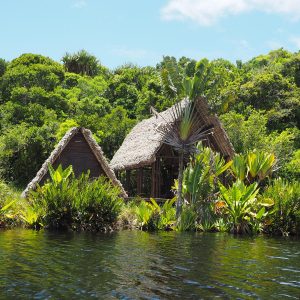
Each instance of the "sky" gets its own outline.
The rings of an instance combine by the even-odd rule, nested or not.
[[[45,55],[57,61],[61,59],[66,52],[73,53],[83,49],[96,56],[102,64],[112,69],[126,63],[132,63],[142,66],[150,65],[154,66],[166,55],[178,57],[184,56],[198,60],[205,57],[209,59],[223,58],[234,62],[238,60],[247,61],[253,57],[282,47],[287,50],[294,52],[300,51],[300,0],[0,0],[0,57],[10,61],[24,53],[35,53]]]

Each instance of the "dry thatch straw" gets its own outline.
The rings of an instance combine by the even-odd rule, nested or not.
[[[156,154],[159,150],[165,141],[165,137],[161,133],[166,131],[166,127],[178,121],[174,116],[181,115],[174,113],[174,110],[178,109],[178,106],[173,106],[162,113],[156,114],[150,118],[142,121],[136,125],[126,137],[121,146],[112,159],[110,165],[115,171],[130,169],[134,169],[150,165],[156,161]],[[234,149],[220,121],[217,116],[210,113],[209,108],[204,98],[199,98],[196,100],[195,113],[199,121],[199,128],[208,128],[212,130],[212,134],[207,135],[207,139],[205,142],[214,150],[219,152],[227,159],[232,158],[234,153]],[[188,104],[188,100],[183,100],[180,104],[181,109],[184,109]],[[165,130],[160,130],[162,128]]]
[[[61,140],[56,147],[52,152],[49,157],[43,164],[41,168],[37,173],[34,179],[28,184],[26,188],[22,193],[22,197],[27,197],[29,190],[35,190],[37,186],[48,172],[48,166],[49,164],[53,165],[62,152],[75,135],[79,132],[81,132],[95,157],[99,163],[105,174],[111,181],[114,186],[118,186],[121,190],[121,196],[128,197],[122,185],[118,179],[117,179],[113,170],[109,165],[108,161],[107,161],[101,148],[94,139],[90,130],[83,128],[78,127],[74,127],[68,131]]]

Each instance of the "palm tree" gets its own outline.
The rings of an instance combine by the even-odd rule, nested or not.
[[[66,53],[62,59],[63,62],[65,67],[66,71],[75,73],[83,75],[93,76],[98,75],[99,71],[99,62],[96,57],[90,54],[86,51],[82,50],[78,52],[73,54]]]
[[[165,120],[165,126],[157,128],[157,130],[163,138],[164,143],[170,145],[178,152],[179,156],[178,185],[176,207],[176,218],[179,219],[181,214],[183,204],[182,189],[184,162],[184,158],[188,155],[195,153],[196,149],[196,143],[206,138],[208,134],[212,134],[212,129],[203,128],[200,123],[200,120],[194,112],[195,110],[196,101],[199,97],[203,97],[203,89],[205,78],[205,72],[207,71],[203,65],[197,65],[195,75],[191,78],[186,76],[186,74],[180,75],[177,64],[176,66],[171,60],[170,62],[165,64],[165,68],[161,72],[162,83],[169,96],[173,97],[174,101],[174,105],[171,111],[172,116],[171,120]]]

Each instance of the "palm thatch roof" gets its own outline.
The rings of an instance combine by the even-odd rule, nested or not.
[[[101,148],[94,139],[90,130],[83,128],[77,127],[73,127],[68,131],[57,145],[50,155],[48,159],[44,162],[41,168],[37,173],[33,180],[29,183],[24,191],[23,190],[22,196],[25,198],[30,190],[35,190],[37,186],[46,176],[48,172],[48,165],[51,164],[52,166],[62,153],[68,144],[76,134],[81,133],[91,150],[91,151],[100,165],[105,174],[111,181],[114,186],[118,186],[121,190],[121,196],[128,197],[121,183],[116,177],[114,172],[111,168]]]
[[[126,137],[121,146],[112,159],[110,165],[115,171],[130,169],[134,169],[150,165],[156,161],[156,155],[164,142],[164,138],[161,134],[159,128],[162,126],[166,126],[167,123],[179,121],[174,119],[174,105],[172,107],[163,112],[141,122],[136,125]],[[217,116],[210,113],[209,108],[204,98],[198,98],[196,101],[196,108],[195,112],[200,120],[199,124],[204,128],[212,128],[212,134],[208,135],[206,143],[214,150],[220,152],[224,157],[228,159],[232,157],[234,153],[234,149],[220,121]],[[180,105],[183,109],[188,104],[187,100],[182,100]]]

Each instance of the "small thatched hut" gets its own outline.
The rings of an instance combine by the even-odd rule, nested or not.
[[[96,178],[102,175],[107,176],[111,181],[113,185],[120,187],[122,197],[128,197],[120,182],[116,177],[114,172],[110,167],[108,162],[105,157],[101,148],[94,139],[90,130],[84,128],[74,127],[68,131],[58,144],[49,157],[44,163],[34,179],[30,182],[22,194],[25,198],[29,191],[36,188],[38,184],[42,185],[49,177],[48,165],[51,164],[56,169],[61,164],[63,168],[65,168],[72,164],[74,173],[76,177],[89,171],[91,178]]]
[[[158,115],[142,121],[135,126],[127,136],[121,146],[112,159],[110,165],[120,179],[123,183],[127,192],[131,196],[139,195],[143,197],[168,198],[173,196],[170,190],[175,178],[178,176],[178,156],[171,146],[164,144],[164,138],[159,132],[158,127],[163,126],[168,122],[175,122],[179,120],[172,120],[174,113],[171,112],[175,107],[171,107]],[[204,144],[221,153],[226,160],[230,159],[234,153],[233,147],[217,116],[210,113],[207,103],[203,98],[199,98],[196,103],[196,107],[195,112],[200,121],[200,128],[212,128],[213,134],[208,135],[207,139],[203,141]],[[183,100],[180,107],[184,108],[188,101]]]

